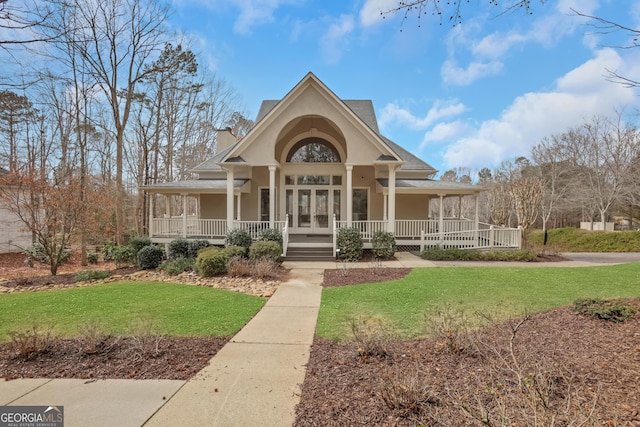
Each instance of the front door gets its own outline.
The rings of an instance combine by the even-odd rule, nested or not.
[[[297,208],[294,217],[294,227],[303,232],[314,233],[329,233],[330,227],[329,210],[330,202],[329,198],[330,194],[329,189],[313,188],[308,188],[302,189],[296,189],[297,195]]]

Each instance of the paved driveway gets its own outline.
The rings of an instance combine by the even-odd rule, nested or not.
[[[561,255],[571,260],[588,263],[601,264],[614,264],[634,262],[640,261],[640,253],[634,252],[636,253],[562,253]]]

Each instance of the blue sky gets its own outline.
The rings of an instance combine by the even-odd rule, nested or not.
[[[568,0],[546,1],[544,6],[533,0],[534,14],[530,16],[517,12],[499,16],[501,9],[489,7],[479,0],[464,4],[467,18],[456,27],[426,15],[419,24],[413,16],[402,22],[401,16],[380,17],[380,13],[398,0],[171,0],[173,8],[170,24],[192,41],[192,49],[198,53],[200,61],[239,92],[247,116],[254,119],[262,99],[280,99],[310,70],[342,99],[372,99],[382,133],[443,172],[454,167],[495,167],[502,161],[529,154],[530,148],[545,136],[565,131],[597,115],[612,115],[617,108],[631,112],[640,106],[640,92],[606,81],[607,69],[640,79],[640,49],[614,49],[609,46],[631,43],[620,34],[601,34],[571,12],[571,8],[586,14],[598,15],[633,28],[640,28],[640,2],[627,0]]]

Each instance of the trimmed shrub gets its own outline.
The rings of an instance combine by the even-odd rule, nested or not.
[[[247,248],[240,246],[228,246],[221,250],[225,255],[227,258],[227,260],[232,258],[235,257],[241,257],[246,258],[247,254]]]
[[[210,246],[208,240],[201,240],[181,239],[183,238],[173,240],[169,243],[168,256],[169,259],[187,258],[196,258],[200,249]]]
[[[182,239],[175,239],[170,242],[168,246],[168,259],[170,260],[182,258],[189,258],[190,249],[189,247],[190,245],[189,240],[180,238]]]
[[[193,240],[189,240],[188,247],[188,258],[196,258],[198,254],[201,249],[206,248],[210,246],[210,243],[206,240],[200,239],[197,239]]]
[[[134,264],[136,258],[136,254],[131,246],[125,245],[127,246],[115,246],[111,251],[111,259],[115,262],[118,267],[126,265]]]
[[[518,261],[527,262],[534,261],[537,256],[534,252],[523,250],[497,250],[483,251],[467,250],[455,248],[444,249],[436,247],[424,250],[421,254],[422,259],[437,261]]]
[[[395,253],[397,248],[396,244],[395,237],[392,232],[382,231],[378,231],[373,234],[372,240],[372,251],[374,256],[378,258],[389,259],[393,257]]]
[[[572,309],[577,312],[590,317],[598,319],[610,321],[616,323],[621,323],[634,317],[636,313],[637,308],[625,301],[617,299],[610,300],[606,300],[595,298],[589,299],[577,299],[574,303]]]
[[[282,234],[280,230],[274,229],[269,228],[269,229],[262,230],[259,234],[259,241],[266,241],[277,242],[282,248],[283,242],[283,238]]]
[[[210,277],[224,273],[226,270],[226,264],[229,258],[227,256],[221,249],[212,247],[200,251],[196,259],[196,266],[199,274],[205,277]]]
[[[135,257],[139,251],[144,247],[148,246],[152,244],[151,240],[148,237],[144,236],[135,236],[137,237],[133,237],[128,241],[127,246],[131,247],[133,253]]]
[[[252,244],[249,250],[249,259],[254,260],[267,259],[277,263],[281,262],[282,248],[278,243],[274,241],[259,241]]]
[[[107,278],[110,276],[110,272],[102,270],[86,270],[78,272],[74,276],[74,282],[79,282],[95,280],[99,280]]]
[[[170,275],[177,275],[184,272],[189,271],[195,270],[195,258],[175,258],[167,261],[158,268],[164,271]]]
[[[93,264],[97,264],[99,260],[99,254],[96,252],[88,251],[86,254],[87,259],[88,263]]]
[[[162,262],[165,254],[163,249],[161,247],[154,245],[149,245],[140,249],[137,254],[137,264],[139,268],[144,269],[154,269],[158,267]]]
[[[463,250],[455,248],[444,249],[437,247],[427,248],[421,253],[421,257],[426,260],[441,261],[447,261],[462,260],[467,261],[472,260],[473,255],[471,251],[467,250]]]
[[[246,248],[246,251],[251,246],[252,242],[251,236],[246,230],[242,229],[232,229],[227,232],[225,239],[225,246],[237,246]]]
[[[103,260],[106,261],[112,261],[114,260],[113,256],[114,250],[118,247],[113,240],[109,241],[103,245],[102,250]]]
[[[348,227],[338,229],[336,245],[339,252],[339,258],[344,260],[355,261],[359,260],[362,256],[363,252],[363,241],[359,230],[354,227]]]

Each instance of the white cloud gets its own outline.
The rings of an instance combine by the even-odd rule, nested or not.
[[[355,22],[353,16],[349,15],[341,15],[336,21],[329,25],[328,29],[324,35],[320,38],[320,47],[323,52],[325,59],[330,63],[337,63],[348,45],[345,41],[345,37],[353,31],[355,27]]]
[[[483,122],[472,134],[460,139],[445,149],[444,158],[447,168],[460,166],[476,168],[497,166],[501,161],[523,155],[528,156],[531,148],[538,143],[542,138],[551,134],[564,132],[572,127],[577,126],[597,115],[611,116],[617,108],[639,103],[633,91],[622,86],[608,82],[604,78],[605,68],[617,68],[621,74],[634,72],[630,67],[636,67],[640,55],[630,56],[623,60],[615,50],[604,49],[597,52],[593,58],[558,79],[554,90],[549,92],[528,93],[515,99],[499,118]]]
[[[458,120],[456,121],[443,123],[439,123],[426,133],[425,134],[420,144],[419,149],[421,151],[425,148],[432,142],[438,142],[450,140],[458,136],[467,133],[468,127],[463,121]]]
[[[453,60],[449,59],[443,63],[441,70],[441,77],[444,83],[460,86],[468,85],[483,77],[499,73],[503,67],[503,63],[498,61],[482,62],[470,62],[466,68],[460,67]]]
[[[188,7],[189,3],[194,3],[214,11],[217,13],[222,8],[229,5],[234,6],[240,10],[239,14],[234,23],[234,32],[241,34],[251,34],[254,27],[270,23],[274,21],[274,12],[283,5],[296,4],[301,0],[222,0],[218,1],[202,0],[172,0],[173,3],[181,7]]]
[[[383,128],[391,124],[404,125],[408,126],[413,129],[420,130],[426,129],[439,120],[448,117],[456,116],[464,112],[466,108],[463,104],[455,100],[449,101],[436,101],[424,117],[416,117],[411,112],[406,109],[401,107],[396,103],[387,104],[382,111],[379,120],[379,125]]]
[[[516,28],[505,31],[495,31],[483,36],[479,37],[488,23],[481,17],[469,20],[451,30],[446,41],[449,56],[443,65],[441,72],[442,79],[446,83],[456,85],[468,85],[481,78],[500,73],[503,68],[503,59],[515,48],[520,47],[528,43],[536,43],[545,46],[552,46],[568,35],[572,34],[584,23],[584,19],[578,19],[572,9],[588,14],[592,13],[598,6],[597,0],[560,0],[550,14],[531,19],[529,29],[525,31]],[[468,65],[460,65],[460,61],[455,58],[464,57]],[[588,36],[585,43],[590,43],[595,46]],[[495,19],[509,20],[509,17],[499,17]]]
[[[367,0],[360,11],[360,23],[365,27],[373,25],[382,21],[384,19],[380,12],[386,12],[398,5],[398,0]]]

